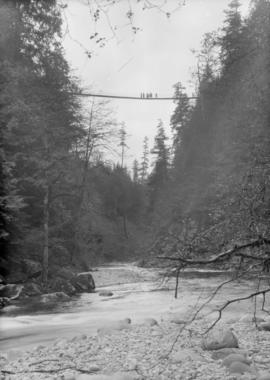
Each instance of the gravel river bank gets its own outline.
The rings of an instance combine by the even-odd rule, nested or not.
[[[179,289],[179,298],[175,301],[172,280],[166,283],[158,281],[155,273],[149,274],[148,281],[143,281],[139,269],[131,269],[133,276],[129,275],[130,283],[123,278],[117,285],[108,274],[104,277],[109,281],[110,285],[102,283],[102,272],[97,289],[111,289],[113,297],[102,297],[97,294],[84,295],[78,299],[47,312],[36,311],[27,315],[23,309],[17,310],[15,314],[10,311],[0,318],[1,328],[1,345],[0,366],[2,379],[19,380],[49,379],[80,380],[115,380],[150,379],[163,380],[167,379],[188,380],[196,379],[209,380],[255,379],[270,380],[270,332],[258,330],[252,321],[254,301],[250,300],[230,305],[224,314],[222,320],[209,335],[232,329],[239,342],[239,349],[233,349],[247,358],[248,366],[243,372],[234,372],[224,365],[223,358],[213,357],[213,351],[202,350],[203,333],[217,316],[216,309],[233,297],[243,296],[252,290],[250,283],[244,281],[236,284],[227,284],[213,301],[206,304],[195,320],[191,322],[196,312],[209,298],[216,286],[225,279],[213,277],[201,278],[181,278]],[[265,314],[257,314],[265,319]]]

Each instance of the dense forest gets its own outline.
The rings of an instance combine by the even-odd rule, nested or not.
[[[179,253],[187,257],[206,257],[236,244],[245,243],[254,239],[269,239],[270,195],[270,131],[269,127],[270,63],[270,4],[268,0],[252,0],[249,17],[242,19],[238,0],[233,0],[226,11],[226,18],[222,29],[205,36],[198,57],[198,66],[195,75],[197,101],[191,102],[181,82],[174,85],[175,109],[171,117],[172,143],[168,138],[162,120],[158,121],[154,146],[150,148],[147,136],[143,142],[143,156],[134,161],[132,172],[124,166],[126,135],[123,129],[119,131],[107,104],[93,101],[90,111],[86,112],[80,97],[76,96],[80,91],[80,84],[71,74],[62,46],[62,8],[56,1],[0,1],[0,58],[1,186],[0,190],[1,222],[1,275],[15,278],[19,271],[25,272],[26,263],[42,268],[42,277],[45,285],[51,270],[63,266],[87,270],[98,263],[115,260],[148,259],[161,254],[169,256]],[[108,163],[102,153],[113,141],[122,151],[122,160],[117,164]],[[260,250],[267,250],[267,245],[260,245]]]
[[[266,243],[269,238],[270,195],[269,190],[269,162],[270,156],[269,131],[269,52],[267,48],[270,36],[269,22],[270,16],[270,1],[252,1],[250,14],[247,19],[242,19],[238,0],[233,0],[226,11],[226,19],[221,31],[206,35],[198,59],[197,81],[198,85],[198,99],[195,105],[191,106],[180,83],[175,86],[175,95],[180,99],[171,118],[171,124],[174,134],[174,152],[170,174],[170,199],[168,224],[165,228],[164,234],[158,243],[159,249],[174,253],[181,252],[185,255],[201,255],[206,256],[249,241],[256,240]],[[268,251],[264,244],[259,244],[262,251]],[[164,199],[159,209],[165,206]]]

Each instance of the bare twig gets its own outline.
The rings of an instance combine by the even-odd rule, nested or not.
[[[205,332],[204,334],[207,334],[220,320],[222,316],[222,312],[231,304],[237,302],[246,300],[250,299],[259,295],[264,295],[265,297],[265,294],[270,292],[270,288],[264,290],[249,294],[248,296],[236,298],[228,301],[219,309],[217,311],[219,315],[218,316],[218,317]]]
[[[182,268],[182,266],[179,266],[176,271],[176,279],[175,292],[175,296],[173,297],[177,298],[178,292],[179,278],[180,272]]]
[[[44,359],[42,360],[30,363],[29,366],[32,366],[44,363],[45,362],[59,362],[59,360],[57,359]]]
[[[27,370],[23,371],[13,371],[2,369],[1,368],[0,373],[7,374],[15,375],[16,374],[36,373],[56,373],[61,372],[67,370],[74,370],[81,373],[86,374],[92,374],[97,372],[98,371],[91,370],[81,369],[74,366],[66,366],[68,367],[64,367],[56,369],[35,369],[28,371]]]

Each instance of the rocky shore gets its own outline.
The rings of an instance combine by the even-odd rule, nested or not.
[[[142,325],[135,325],[128,319],[112,323],[111,326],[101,329],[96,334],[91,336],[81,335],[68,340],[64,339],[57,340],[50,346],[39,346],[29,352],[19,352],[13,351],[1,356],[1,379],[16,380],[107,380],[137,380],[141,379],[158,380],[190,380],[194,379],[211,380],[232,380],[236,379],[249,380],[270,380],[270,332],[258,329],[252,321],[252,315],[247,315],[237,320],[222,321],[211,331],[206,339],[203,333],[208,323],[204,318],[185,325],[177,316],[168,316],[162,320],[146,319]]]
[[[13,304],[18,301],[44,303],[58,302],[67,300],[74,295],[85,293],[90,293],[95,292],[96,287],[100,287],[109,286],[115,284],[129,283],[142,281],[157,280],[157,273],[133,266],[130,268],[124,265],[120,265],[118,269],[107,267],[101,267],[92,269],[86,272],[79,272],[72,268],[63,268],[55,267],[49,278],[48,284],[45,290],[42,286],[41,275],[41,267],[30,260],[24,260],[20,264],[16,274],[5,278],[0,275],[0,309]],[[24,272],[21,271],[23,267]]]
[[[97,331],[92,335],[80,335],[68,339],[62,338],[49,345],[44,346],[40,345],[30,350],[20,351],[13,349],[0,355],[0,380],[136,380],[236,380],[270,380],[270,322],[266,313],[257,315],[255,322],[253,314],[241,314],[240,309],[236,316],[230,313],[227,319],[223,318],[207,336],[203,334],[216,315],[209,314],[209,310],[190,323],[191,316],[171,312],[155,319],[149,318],[139,325],[130,320],[127,309],[126,319],[112,322]],[[141,269],[117,268],[103,268],[93,272],[93,277],[99,289],[114,284],[141,281],[146,278],[155,280],[157,273],[145,272]]]

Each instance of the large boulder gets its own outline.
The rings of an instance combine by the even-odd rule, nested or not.
[[[90,272],[78,273],[74,273],[71,269],[67,268],[60,268],[54,273],[53,278],[50,278],[49,284],[49,288],[50,292],[63,292],[70,296],[77,294],[75,293],[92,292],[95,290],[95,284],[92,276]]]
[[[224,348],[238,348],[239,346],[237,337],[234,334],[231,329],[230,329],[223,332],[216,332],[209,337],[203,340],[202,344],[202,348],[205,350],[218,350]]]
[[[95,283],[93,278],[90,272],[82,272],[84,273],[79,273],[72,278],[71,280],[71,284],[75,287],[76,291],[80,293],[87,292],[89,293],[94,292],[95,288]]]

